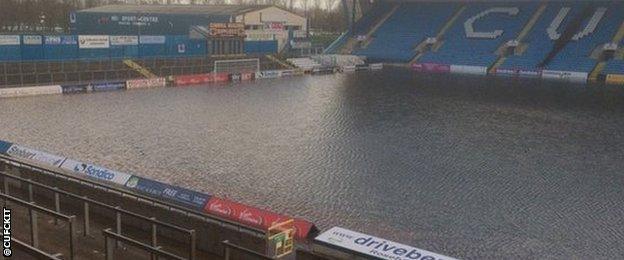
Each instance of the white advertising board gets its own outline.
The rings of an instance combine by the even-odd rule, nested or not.
[[[8,150],[7,153],[12,157],[23,159],[46,165],[55,167],[59,167],[66,158],[36,150],[22,146],[13,144]]]
[[[82,49],[102,49],[109,48],[110,46],[110,40],[108,35],[79,35],[79,48]]]
[[[145,35],[141,35],[139,40],[141,44],[164,44],[166,40],[166,37],[164,36]]]
[[[359,254],[379,259],[394,260],[453,260],[454,258],[442,255],[417,248],[394,242],[381,238],[361,233],[338,227],[333,227],[316,237],[315,240],[338,248],[346,249]]]
[[[20,45],[20,36],[18,35],[0,35],[0,45]]]
[[[119,45],[138,45],[139,39],[138,41],[138,36],[110,36],[110,45],[118,46]]]
[[[39,95],[58,94],[62,94],[62,88],[58,84],[53,86],[45,86],[31,87],[9,88],[0,88],[0,97],[13,97],[28,96]]]
[[[76,161],[74,160],[68,159],[62,163],[61,168],[66,170],[72,172],[88,176],[93,178],[111,182],[121,185],[125,185],[128,180],[132,175],[128,174],[111,170],[98,166]]]
[[[164,87],[166,86],[166,82],[165,78],[149,78],[151,79],[146,79],[130,80],[126,81],[126,87],[129,89],[143,88],[158,87]]]
[[[477,66],[457,65],[451,65],[450,68],[450,73],[465,74],[482,75],[486,75],[487,73],[487,67],[483,66]]]
[[[41,45],[43,42],[42,36],[38,35],[24,35],[23,38],[23,44],[26,45]]]
[[[588,73],[584,72],[561,71],[551,70],[543,70],[542,73],[542,77],[543,79],[564,81],[578,83],[587,83]]]

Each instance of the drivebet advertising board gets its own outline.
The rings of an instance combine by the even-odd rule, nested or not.
[[[334,227],[329,230],[316,237],[315,240],[328,245],[351,251],[359,255],[363,255],[377,259],[398,260],[455,260],[455,258],[450,257],[431,252],[380,238],[338,227]]]

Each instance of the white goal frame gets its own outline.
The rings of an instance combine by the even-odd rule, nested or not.
[[[249,59],[244,59],[222,60],[216,60],[214,63],[214,70],[213,68],[214,73],[218,73],[225,72],[230,73],[253,72],[260,72],[260,58],[251,58]]]

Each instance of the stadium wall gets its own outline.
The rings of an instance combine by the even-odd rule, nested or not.
[[[193,14],[149,14],[119,13],[78,12],[72,15],[71,24],[72,34],[89,34],[112,35],[161,35],[165,34],[174,35],[185,35],[189,33],[189,28],[194,25],[206,25],[210,23],[216,23],[229,22],[231,16],[227,15],[214,15],[210,16]],[[131,20],[141,19],[140,26]]]
[[[92,35],[1,35],[0,40],[0,62],[5,61],[73,60],[78,59],[138,58],[147,57],[182,57],[208,55],[206,39],[192,39],[186,35]],[[245,53],[256,54],[277,53],[277,44],[275,40],[268,41],[245,41],[244,46]]]

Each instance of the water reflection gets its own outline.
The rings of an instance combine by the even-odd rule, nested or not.
[[[0,100],[0,138],[114,168],[312,219],[324,228],[340,225],[462,258],[490,259],[513,258],[606,258],[624,255],[624,250],[619,244],[624,235],[621,217],[624,213],[624,178],[623,91],[613,87],[577,85],[543,81],[437,75],[418,75],[399,70],[387,70],[382,73],[335,75],[261,81],[236,85],[157,89],[64,96],[54,96]]]

